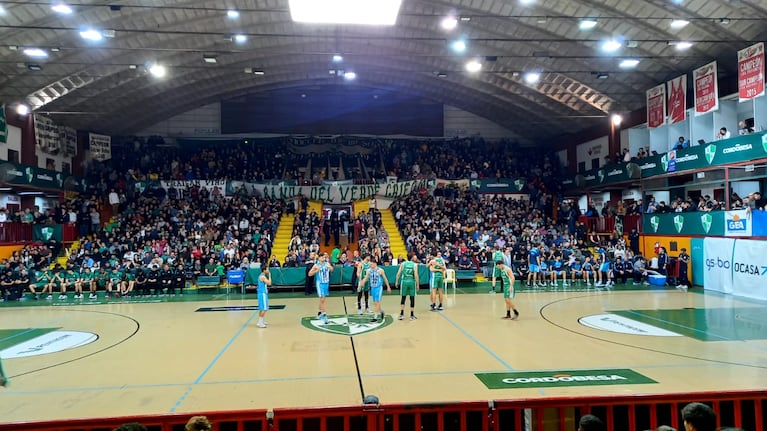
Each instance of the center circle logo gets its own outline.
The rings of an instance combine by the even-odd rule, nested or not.
[[[21,358],[48,354],[81,347],[94,342],[98,339],[97,335],[89,332],[71,331],[65,331],[57,330],[26,340],[0,351],[0,358],[7,359]]]

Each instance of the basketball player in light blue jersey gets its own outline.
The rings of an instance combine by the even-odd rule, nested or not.
[[[323,253],[309,272],[309,276],[315,276],[315,280],[317,291],[319,298],[319,319],[323,321],[326,325],[328,323],[328,319],[326,311],[326,299],[329,294],[330,275],[334,270],[333,266],[328,263],[328,253]]]
[[[371,298],[373,302],[375,315],[372,321],[374,322],[378,321],[383,323],[385,315],[383,309],[382,311],[381,303],[383,292],[383,284],[386,283],[387,292],[391,291],[390,285],[383,269],[378,267],[376,262],[371,260],[370,267],[365,276],[360,283],[361,285],[365,285],[365,282],[369,282]]]
[[[261,328],[266,328],[267,324],[264,319],[266,313],[269,309],[268,288],[272,284],[271,275],[269,271],[269,265],[262,266],[262,272],[258,278],[257,291],[258,296],[259,318],[257,326]]]

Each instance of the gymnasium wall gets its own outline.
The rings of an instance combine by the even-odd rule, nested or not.
[[[18,127],[10,125],[7,125],[7,129],[8,133],[7,138],[7,143],[0,145],[0,160],[8,160],[8,150],[14,150],[21,154],[21,129]]]
[[[240,133],[224,135],[221,130],[221,104],[217,102],[196,108],[168,119],[159,122],[137,133],[138,136],[149,136],[156,135],[171,138],[181,137],[188,138],[245,137],[266,136],[270,134],[252,133]],[[440,135],[447,137],[462,136],[481,136],[487,139],[500,139],[514,136],[511,132],[491,121],[455,107],[443,105],[443,129]]]

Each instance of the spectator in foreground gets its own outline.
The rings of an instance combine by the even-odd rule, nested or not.
[[[210,421],[204,416],[195,416],[190,418],[185,427],[185,431],[212,431],[213,427]]]
[[[682,408],[681,413],[686,431],[716,431],[716,414],[712,408],[706,404],[694,402],[696,403],[691,403]]]
[[[604,431],[604,423],[596,416],[588,414],[581,417],[579,423],[578,431]]]

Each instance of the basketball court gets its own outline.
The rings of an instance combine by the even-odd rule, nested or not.
[[[329,325],[315,321],[317,298],[273,293],[265,330],[257,327],[256,295],[185,295],[184,300],[163,298],[78,304],[70,299],[65,305],[53,301],[41,306],[0,307],[0,352],[11,386],[0,390],[0,423],[24,421],[288,407],[358,405],[366,395],[376,395],[382,403],[411,403],[566,396],[652,394],[677,392],[761,389],[767,386],[767,329],[765,304],[722,295],[670,289],[613,290],[521,291],[515,300],[522,316],[516,321],[501,320],[505,312],[502,295],[487,293],[487,284],[450,291],[444,312],[428,312],[428,298],[421,288],[416,305],[417,321],[397,320],[399,297],[395,292],[384,296],[385,322],[378,325],[356,315],[355,295],[334,291],[328,301]]]

